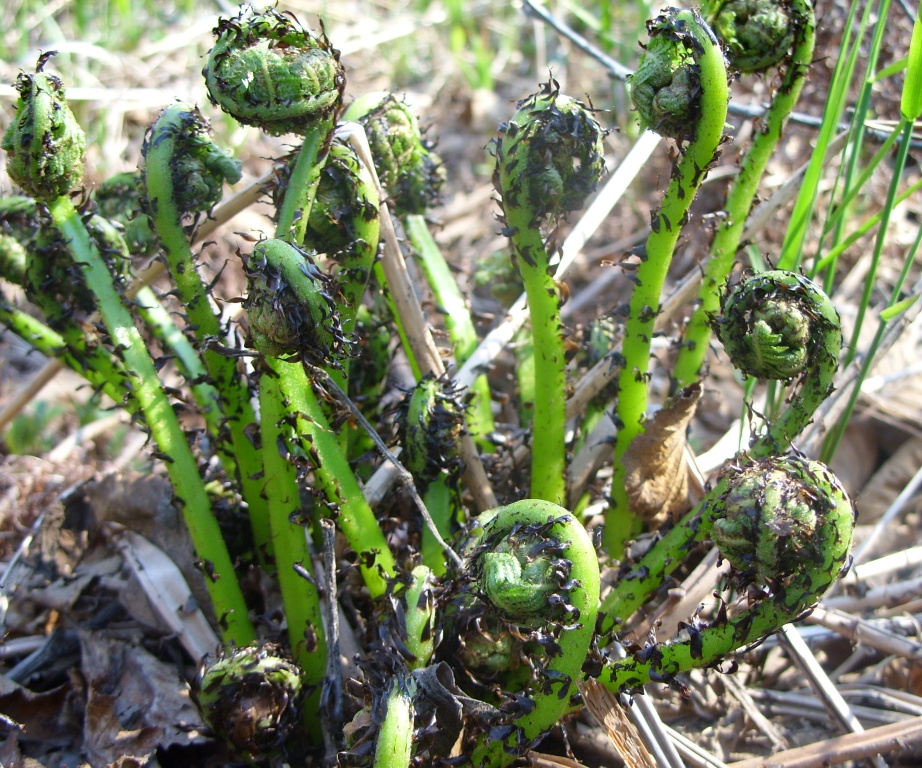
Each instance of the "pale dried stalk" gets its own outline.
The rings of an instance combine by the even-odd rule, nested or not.
[[[837,765],[853,760],[865,759],[874,755],[900,751],[922,743],[922,717],[916,717],[900,722],[869,729],[862,733],[835,737],[803,747],[785,751],[763,758],[754,758],[730,764],[728,768],[824,768],[831,765]]]
[[[816,608],[806,620],[808,623],[823,626],[850,640],[853,644],[878,650],[889,655],[894,655],[922,662],[922,643],[887,630],[870,622],[843,611],[826,607],[822,605]]]
[[[763,732],[772,744],[774,749],[779,750],[787,749],[789,745],[788,741],[776,726],[763,714],[754,701],[748,690],[737,679],[734,675],[726,675],[720,679],[726,689],[739,704],[757,729]]]
[[[437,377],[444,375],[445,367],[430,331],[429,326],[413,287],[396,233],[374,165],[364,128],[356,124],[349,123],[339,126],[338,134],[349,141],[370,173],[374,182],[380,193],[380,224],[383,247],[382,265],[392,300],[411,349],[422,374],[431,374]],[[497,502],[473,440],[468,434],[461,438],[461,457],[466,485],[474,497],[475,505],[481,510],[497,507]]]
[[[783,626],[778,634],[781,643],[796,663],[806,675],[814,691],[823,703],[825,709],[842,728],[859,735],[865,730],[846,701],[829,678],[796,628],[791,624]],[[869,756],[871,763],[879,768],[886,768],[886,764],[880,755]]]
[[[823,604],[828,608],[833,608],[850,613],[858,614],[882,607],[893,607],[902,605],[910,600],[922,597],[922,577],[917,577],[907,580],[896,582],[872,589],[861,595],[851,596],[835,596],[827,599]]]

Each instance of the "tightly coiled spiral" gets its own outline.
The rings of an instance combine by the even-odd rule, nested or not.
[[[305,29],[291,16],[271,10],[259,13],[245,5],[240,14],[232,19],[221,19],[214,31],[218,37],[203,71],[210,101],[242,123],[256,126],[274,136],[292,132],[304,136],[317,122],[332,120],[339,109],[345,84],[345,73],[339,61],[339,53],[322,34],[318,36]]]
[[[743,73],[764,72],[782,62],[789,54],[795,38],[796,20],[790,4],[787,0],[725,0],[706,10],[706,17],[717,36],[726,47],[729,64]]]
[[[381,185],[388,195],[388,203],[397,215],[423,214],[437,202],[446,175],[440,159],[422,133],[417,116],[406,102],[389,93],[377,92],[364,95],[351,104],[343,114],[343,120],[356,122],[362,125],[366,133]]]
[[[757,578],[765,582],[780,582],[811,567],[817,567],[829,575],[826,586],[832,583],[846,564],[855,514],[853,505],[840,482],[824,464],[795,455],[756,460],[728,479],[727,487],[709,510],[712,540],[717,544],[722,557],[747,578]],[[816,590],[825,589],[821,583],[814,582],[810,585]],[[810,600],[819,599],[817,595],[804,597],[805,607]]]
[[[45,59],[40,59],[36,74],[19,73],[16,85],[19,96],[16,115],[3,138],[0,147],[9,154],[8,171],[11,178],[30,196],[46,202],[65,194],[82,183],[84,171],[85,135],[66,101],[64,84],[59,77],[40,72]]]
[[[560,94],[558,83],[550,80],[540,91],[519,102],[515,113],[508,123],[501,127],[503,135],[495,144],[497,164],[494,184],[502,196],[504,209],[519,208],[532,212],[536,222],[549,217],[563,217],[582,206],[596,187],[604,169],[603,129],[594,116],[592,110],[578,100]]]
[[[829,297],[809,279],[796,273],[782,270],[771,270],[745,279],[726,294],[721,315],[714,320],[714,328],[734,364],[744,373],[762,380],[775,380],[787,383],[798,381],[799,389],[782,414],[775,418],[767,434],[751,447],[750,455],[755,458],[784,453],[790,443],[809,422],[817,408],[830,395],[843,341],[839,317]]]

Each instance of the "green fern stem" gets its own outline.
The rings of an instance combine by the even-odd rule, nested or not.
[[[257,553],[265,553],[270,537],[268,514],[257,478],[262,468],[259,454],[246,432],[256,421],[247,387],[237,370],[236,359],[221,352],[224,335],[219,316],[212,305],[191,249],[188,236],[182,224],[182,216],[191,211],[208,210],[220,196],[224,178],[239,179],[239,166],[211,143],[207,135],[207,124],[196,108],[178,102],[162,112],[145,140],[143,177],[148,213],[160,242],[175,285],[175,293],[182,304],[211,383],[220,398],[214,407],[223,415],[230,437],[230,445],[222,446],[221,457],[231,475],[238,478],[247,507]]]
[[[415,709],[413,705],[413,694],[416,689],[416,682],[402,670],[392,677],[389,689],[382,703],[384,711],[372,764],[373,768],[408,768],[411,764]]]
[[[652,37],[632,83],[632,95],[646,127],[656,130],[677,126],[676,139],[689,142],[680,148],[681,155],[659,210],[652,215],[652,228],[642,262],[637,266],[622,350],[623,364],[618,377],[617,432],[612,490],[613,502],[605,519],[604,546],[609,555],[617,558],[638,524],[631,511],[625,487],[626,468],[622,460],[633,439],[644,431],[648,398],[650,350],[659,303],[674,250],[699,185],[715,159],[722,139],[729,95],[726,66],[721,49],[703,20],[695,12],[671,10],[647,24]],[[678,99],[678,112],[663,111]],[[671,80],[662,71],[665,64],[672,68]]]
[[[333,280],[317,268],[309,253],[281,238],[257,242],[245,265],[249,284],[249,293],[244,303],[248,316],[251,345],[264,356],[266,363],[277,377],[283,405],[273,405],[271,410],[284,407],[292,417],[296,436],[313,465],[318,480],[331,506],[336,509],[335,522],[359,557],[359,564],[369,590],[376,597],[384,594],[388,578],[394,577],[394,561],[383,533],[366,500],[336,434],[331,428],[302,363],[318,366],[336,365],[345,352],[346,341],[340,326],[334,297],[335,287]]]
[[[76,373],[86,379],[95,390],[101,392],[117,403],[130,396],[122,386],[126,374],[119,361],[100,345],[86,345],[86,337],[75,323],[73,331],[78,347],[69,341],[67,331],[63,334],[54,330],[40,320],[10,303],[0,294],[0,326],[8,329],[45,356],[59,360]],[[134,412],[138,412],[138,405],[128,402],[127,407]]]
[[[330,427],[325,413],[302,366],[297,363],[280,363],[276,370],[279,375],[279,383],[289,411],[294,416],[296,434],[310,456],[317,476],[329,502],[336,511],[332,518],[358,557],[358,565],[370,594],[374,599],[385,594],[389,580],[394,578],[396,572],[394,559],[379,523],[365,498],[339,442],[338,435]]]
[[[335,124],[335,118],[329,117],[318,121],[315,128],[306,133],[290,176],[288,180],[288,187],[276,219],[276,236],[289,239],[295,243],[303,242],[313,203],[320,180],[321,173]]]
[[[546,83],[541,91],[519,102],[516,113],[503,128],[502,138],[495,143],[496,167],[494,183],[501,194],[505,231],[510,238],[527,297],[534,351],[535,395],[532,429],[531,497],[562,504],[566,499],[565,482],[566,447],[565,438],[567,379],[565,347],[559,293],[550,265],[550,258],[540,227],[543,222],[555,222],[582,206],[596,186],[604,167],[602,140],[605,134],[589,109],[577,101],[560,94],[557,82]]]
[[[412,579],[404,594],[406,609],[406,645],[413,657],[408,663],[410,669],[424,668],[430,664],[435,644],[436,601],[433,590],[434,572],[424,564],[414,568],[411,574]]]
[[[748,215],[767,164],[802,90],[812,60],[815,40],[815,23],[811,0],[792,0],[788,11],[792,21],[793,47],[785,62],[782,79],[742,161],[739,172],[728,194],[725,206],[726,215],[715,233],[695,308],[685,330],[673,373],[673,386],[677,391],[689,385],[699,378],[709,346],[712,318],[718,312],[721,290],[731,271]]]
[[[260,436],[263,449],[264,472],[262,482],[267,503],[272,537],[271,544],[278,581],[281,592],[291,654],[300,668],[304,681],[310,687],[305,710],[313,713],[319,709],[321,688],[326,672],[327,646],[323,624],[320,596],[316,585],[297,573],[297,566],[310,570],[311,561],[305,524],[300,521],[301,500],[296,467],[289,459],[286,448],[293,437],[277,368],[288,364],[266,359],[267,369],[260,378]],[[315,716],[306,720],[312,737],[317,742],[320,736],[319,722]]]
[[[234,569],[193,455],[142,338],[113,284],[112,278],[98,250],[93,244],[79,215],[68,197],[61,197],[48,204],[54,224],[67,241],[75,263],[81,265],[87,285],[95,295],[101,316],[114,346],[118,350],[132,378],[132,388],[158,450],[168,458],[165,464],[182,508],[182,512],[197,555],[204,564],[207,588],[220,621],[223,641],[242,646],[254,641],[255,634]]]
[[[483,528],[469,552],[468,568],[476,577],[487,600],[502,620],[523,628],[542,628],[553,635],[559,648],[544,660],[535,689],[526,692],[534,701],[533,710],[510,720],[511,730],[504,738],[491,739],[485,734],[480,737],[471,754],[471,763],[476,766],[500,766],[509,764],[552,727],[570,707],[594,633],[599,598],[600,580],[597,557],[591,538],[579,520],[562,508],[545,500],[525,500],[485,513],[478,520]]]
[[[171,314],[163,305],[152,288],[146,286],[136,291],[135,304],[138,314],[151,333],[168,353],[175,357],[179,370],[188,382],[196,402],[208,427],[209,434],[217,436],[222,428],[223,417],[216,404],[220,402],[220,394],[209,381],[208,373],[197,350],[191,341],[176,325]],[[234,467],[231,461],[228,466]]]

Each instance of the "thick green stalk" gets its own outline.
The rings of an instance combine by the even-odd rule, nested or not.
[[[256,421],[246,384],[238,373],[236,359],[221,352],[224,335],[218,312],[212,305],[196,264],[182,220],[184,213],[209,208],[220,195],[222,178],[233,177],[233,162],[207,139],[207,124],[195,108],[178,102],[162,112],[145,142],[144,181],[149,215],[160,242],[175,285],[175,294],[182,304],[191,330],[194,334],[212,385],[221,399],[214,405],[224,417],[230,437],[230,446],[222,446],[224,459],[237,477],[248,508],[255,549],[262,557],[269,541],[268,514],[257,477],[262,468],[259,453],[246,433]],[[192,190],[203,190],[197,200],[189,199]]]
[[[855,519],[855,508],[837,479],[825,465],[795,455],[754,462],[724,481],[721,494],[710,493],[703,521],[723,556],[734,567],[733,580],[738,588],[747,590],[751,606],[728,619],[727,610],[721,610],[712,624],[705,626],[693,621],[685,626],[688,639],[650,646],[621,660],[608,662],[599,680],[618,692],[637,692],[646,682],[673,683],[677,675],[694,668],[712,666],[729,653],[761,641],[776,630],[806,614],[847,567]]]
[[[377,597],[384,593],[388,579],[394,576],[394,562],[383,533],[364,496],[340,444],[338,435],[332,431],[301,361],[317,366],[331,365],[344,354],[344,341],[332,295],[333,281],[316,267],[308,253],[281,239],[258,241],[245,264],[250,290],[244,305],[248,314],[251,345],[262,353],[278,378],[278,386],[283,402],[273,408],[285,408],[294,420],[295,431],[336,514],[336,523],[358,555],[360,567],[370,592]]]
[[[318,122],[316,129],[307,132],[296,159],[276,222],[276,236],[289,239],[296,243],[303,241],[324,162],[330,138],[336,122],[332,117]]]
[[[334,139],[324,165],[308,220],[306,243],[314,250],[328,255],[336,264],[336,276],[342,300],[338,302],[338,311],[344,334],[351,335],[355,330],[357,315],[362,303],[378,251],[380,236],[380,196],[369,170],[360,160],[350,143]]]
[[[254,641],[255,635],[235,572],[191,449],[181,428],[142,338],[113,284],[112,278],[99,252],[93,244],[79,215],[68,197],[61,197],[48,204],[54,224],[66,239],[75,263],[81,265],[87,286],[95,294],[101,316],[114,346],[132,377],[132,388],[158,450],[168,458],[165,464],[174,488],[197,555],[204,564],[207,586],[219,619],[224,641],[242,646]]]
[[[707,353],[711,332],[711,319],[718,311],[722,286],[730,274],[749,212],[769,159],[780,138],[783,128],[799,97],[812,61],[815,38],[815,25],[811,0],[794,0],[788,9],[794,38],[793,50],[786,58],[783,77],[742,161],[739,171],[728,194],[725,206],[726,215],[716,231],[708,259],[704,266],[704,274],[695,309],[685,329],[673,373],[674,387],[678,390],[696,382]]]
[[[605,519],[604,544],[610,557],[619,557],[628,538],[635,532],[637,523],[631,511],[625,486],[626,471],[623,458],[634,438],[643,432],[646,417],[651,343],[665,280],[678,238],[697,190],[716,157],[722,139],[729,95],[726,66],[721,48],[696,12],[671,10],[647,24],[651,38],[632,82],[632,97],[645,127],[674,136],[680,143],[680,156],[659,210],[652,215],[652,228],[641,263],[637,266],[622,350],[623,362],[618,379],[617,427],[611,506]]]
[[[539,227],[544,220],[556,221],[581,206],[594,190],[604,166],[602,140],[604,133],[589,109],[577,101],[560,95],[556,82],[550,82],[540,92],[523,100],[495,146],[496,166],[494,182],[502,196],[503,215],[528,300],[535,359],[535,399],[532,432],[531,497],[558,503],[565,502],[566,360],[558,290],[550,266],[550,258]]]
[[[384,702],[385,713],[379,731],[372,768],[409,768],[411,762],[414,712],[413,701],[413,692],[416,687],[415,682],[404,674],[398,673],[392,677],[389,690]]]
[[[315,712],[320,706],[321,686],[325,678],[327,647],[323,625],[320,598],[316,584],[310,582],[295,570],[299,566],[309,570],[311,561],[305,525],[299,522],[301,505],[296,466],[282,452],[292,437],[284,396],[279,385],[278,368],[288,364],[267,358],[266,365],[270,368],[260,377],[260,434],[263,451],[264,474],[262,480],[269,513],[272,553],[283,602],[291,654],[301,670],[304,680],[313,690],[307,701],[310,712]],[[319,721],[312,716],[307,723],[319,738]]]
[[[295,417],[296,431],[304,447],[311,456],[317,476],[330,504],[336,509],[333,519],[358,557],[359,568],[372,597],[381,597],[386,591],[388,583],[396,574],[394,559],[380,526],[365,498],[339,442],[337,434],[330,427],[323,409],[302,366],[297,363],[281,363],[278,369],[281,390],[288,403],[288,410]]]
[[[554,637],[559,648],[535,664],[539,678],[526,694],[533,699],[534,709],[510,720],[511,730],[504,738],[491,739],[485,734],[480,737],[471,754],[473,766],[499,766],[509,764],[552,727],[569,708],[571,699],[578,694],[576,681],[580,679],[595,629],[600,583],[597,557],[591,538],[581,523],[563,508],[543,500],[524,500],[486,513],[479,518],[483,528],[470,551],[468,567],[477,579],[486,599],[501,619],[524,628],[543,629]]]
[[[152,334],[161,344],[165,351],[175,356],[179,369],[191,386],[192,393],[212,436],[217,436],[222,428],[223,417],[217,405],[220,400],[220,394],[208,380],[208,373],[197,350],[189,339],[173,322],[173,317],[160,301],[151,287],[145,286],[138,290],[135,297],[135,303],[139,315]],[[226,470],[233,470],[236,465],[232,459],[224,464]],[[222,454],[222,460],[226,458],[226,454]]]

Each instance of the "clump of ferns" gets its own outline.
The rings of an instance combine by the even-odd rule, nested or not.
[[[224,181],[239,178],[239,166],[211,143],[205,121],[193,106],[177,103],[164,110],[145,141],[143,173],[112,184],[118,196],[136,189],[162,248],[188,322],[181,336],[202,354],[189,357],[188,375],[223,474],[247,502],[254,551],[228,549],[200,465],[128,306],[124,289],[126,254],[122,230],[94,219],[90,206],[69,196],[82,171],[59,165],[60,156],[33,155],[34,131],[13,130],[4,140],[14,177],[38,202],[38,233],[26,236],[36,260],[13,269],[56,327],[40,329],[45,350],[63,349],[99,388],[127,397],[163,454],[208,581],[224,643],[243,649],[201,676],[202,702],[215,698],[212,728],[250,760],[265,748],[302,750],[301,737],[317,746],[327,648],[318,583],[302,577],[318,528],[340,530],[349,550],[343,582],[367,612],[352,616],[364,640],[363,681],[343,759],[385,767],[448,757],[457,740],[475,765],[504,766],[537,744],[579,701],[578,684],[588,671],[613,691],[639,691],[648,681],[679,685],[684,671],[720,662],[804,614],[847,565],[854,508],[829,470],[789,449],[830,389],[841,339],[837,315],[823,292],[795,273],[774,271],[745,280],[727,294],[715,327],[727,350],[753,376],[797,383],[797,395],[691,510],[657,534],[651,547],[602,596],[599,560],[616,559],[636,525],[617,472],[628,445],[645,427],[650,340],[668,264],[694,194],[722,142],[727,76],[722,51],[698,14],[668,10],[648,25],[652,37],[632,86],[645,126],[673,132],[681,149],[637,275],[620,360],[613,510],[601,552],[579,518],[565,509],[567,349],[559,309],[565,290],[552,280],[549,231],[593,190],[602,169],[602,130],[592,108],[563,95],[553,80],[519,104],[494,147],[504,223],[528,297],[537,366],[530,496],[469,519],[459,496],[457,445],[469,428],[471,411],[445,377],[422,376],[399,409],[399,441],[406,467],[427,503],[416,520],[396,501],[376,516],[363,496],[349,433],[335,429],[338,412],[327,396],[339,389],[355,394],[354,330],[378,324],[361,307],[378,252],[380,193],[350,147],[333,136],[345,81],[336,51],[283,14],[247,11],[220,24],[205,76],[212,99],[240,120],[276,135],[294,130],[304,138],[297,155],[280,162],[274,192],[276,232],[251,242],[242,258],[247,281],[246,351],[220,347],[228,329],[212,303],[189,243],[189,224],[214,205]],[[438,187],[438,162],[402,101],[377,95],[355,103],[346,116],[362,122],[372,139],[388,197],[433,276],[442,269],[422,217]],[[597,651],[668,582],[696,543],[710,539],[733,568],[730,584],[747,599],[705,621],[697,616],[676,639],[629,650],[624,660]],[[230,552],[275,573],[284,608],[288,647],[261,646]],[[82,169],[83,139],[63,100],[63,86],[39,68],[17,83],[24,101],[48,109],[43,119],[68,136],[61,146]],[[284,716],[244,717],[228,731],[222,713],[240,714],[245,690],[236,674],[266,673],[268,700],[284,704]],[[357,348],[377,354],[374,386],[380,386],[392,346],[375,333]],[[83,317],[98,306],[106,329],[99,342],[85,333]],[[31,335],[30,319],[3,305],[4,322]],[[690,357],[676,386],[697,381],[701,361]],[[238,355],[253,356],[253,377],[244,380]],[[452,328],[459,361],[467,328]],[[447,302],[458,289],[433,279]],[[29,126],[30,109],[23,109],[16,127]]]

